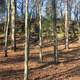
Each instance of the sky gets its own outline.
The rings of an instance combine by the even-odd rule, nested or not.
[[[44,2],[42,8],[42,15],[45,16],[46,15],[45,10],[46,12],[46,4],[47,0],[44,0]],[[17,3],[17,7],[20,7],[21,7],[20,2],[21,4],[22,0],[18,0],[16,1],[20,3]],[[21,10],[18,8],[17,9],[18,12],[20,16],[21,14]],[[30,4],[30,6],[31,6],[31,5]]]
[[[47,5],[46,4],[47,0],[44,0],[44,2],[42,8],[42,16],[45,16],[46,15],[45,11],[46,13],[46,7]],[[21,15],[21,9],[20,11],[19,7],[21,7],[21,4],[22,0],[18,0],[16,1],[20,3],[17,3],[17,7],[18,7],[17,9],[18,15]],[[73,12],[71,15],[73,20],[75,18]],[[80,0],[75,0],[73,1],[79,2]],[[64,7],[60,7],[63,8],[63,12],[64,11]],[[0,14],[1,17],[3,14]],[[59,13],[58,17],[60,15]],[[6,1],[7,1],[8,0],[6,0]],[[58,0],[58,1],[59,1],[60,0]],[[74,10],[73,9],[73,11],[74,11]]]

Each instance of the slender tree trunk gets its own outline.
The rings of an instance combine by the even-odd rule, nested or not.
[[[39,0],[39,40],[40,52],[40,59],[42,62],[42,31],[41,18],[41,1]]]
[[[52,0],[52,4],[53,14],[52,18],[53,16],[53,27],[54,39],[54,61],[57,65],[58,61],[58,43],[57,34],[56,21],[56,0]]]
[[[12,33],[12,47],[14,50],[15,52],[16,50],[16,41],[15,28],[15,6],[14,2],[15,4],[14,0],[11,0],[11,21]]]
[[[80,18],[79,16],[79,19],[77,23],[78,25],[78,41],[80,45],[80,21],[79,23]]]
[[[15,10],[15,17],[17,13],[17,0],[14,0]]]
[[[69,28],[67,27],[69,27],[68,22],[68,0],[65,0],[65,48],[68,49],[69,49],[69,33],[68,32]]]
[[[23,17],[23,0],[22,1],[22,4],[21,11]]]
[[[7,3],[7,22],[5,26],[5,48],[4,46],[5,57],[9,56],[7,54],[8,41],[8,31],[10,19],[10,0],[8,0]]]
[[[26,4],[25,2],[26,6],[26,10],[25,17],[25,56],[24,69],[24,80],[28,80],[28,61],[29,49],[29,33],[28,20],[28,0],[26,0]]]

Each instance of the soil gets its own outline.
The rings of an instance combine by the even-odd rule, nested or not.
[[[53,46],[43,47],[43,61],[41,62],[39,58],[39,47],[37,46],[31,45],[30,49],[29,60],[28,67],[29,65],[29,80],[80,80],[80,44],[76,41],[72,43],[70,43],[69,48],[68,50],[64,49],[64,45],[63,44],[58,47],[59,49],[59,59],[58,57],[59,63],[57,64],[54,63],[54,56],[53,52],[54,54]],[[4,57],[3,46],[0,46],[0,80],[23,80],[24,78],[23,79],[24,73],[23,75],[24,71],[24,44],[17,44],[17,51],[15,52],[9,48],[8,53],[8,57],[6,58]]]

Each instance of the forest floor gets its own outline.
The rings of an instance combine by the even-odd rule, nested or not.
[[[60,45],[59,48],[59,64],[55,65],[54,62],[53,48],[52,46],[48,46],[44,48],[43,49],[43,62],[40,62],[39,57],[39,51],[38,46],[31,45],[33,46],[30,47],[29,62],[29,80],[80,80],[80,44],[76,41],[72,43],[70,43],[69,48],[69,50],[65,50],[64,47],[64,45]],[[24,43],[23,45],[22,43],[17,45],[17,51],[15,52],[10,49],[10,46],[8,52],[8,57],[6,58],[4,57],[3,46],[0,46],[0,80],[23,80],[24,72]]]

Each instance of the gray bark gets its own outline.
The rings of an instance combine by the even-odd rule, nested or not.
[[[7,51],[8,47],[7,49],[8,45],[8,31],[10,19],[10,0],[8,0],[7,5],[7,22],[5,26],[5,48],[4,46],[5,57],[9,56],[7,55]]]
[[[16,50],[16,42],[15,29],[15,3],[14,5],[15,1],[13,0],[11,0],[11,22],[12,34],[12,47],[14,50],[15,52]]]
[[[68,0],[65,0],[65,48],[68,49],[69,49],[69,35],[68,30],[69,30],[68,17]]]
[[[40,52],[40,59],[42,62],[42,31],[41,18],[41,1],[39,1],[39,31],[40,29],[39,34],[39,40]]]
[[[25,53],[24,60],[25,58],[24,65],[24,80],[28,80],[28,61],[29,49],[29,34],[28,21],[28,0],[26,0],[26,4],[25,2],[26,7],[25,18]]]
[[[52,18],[53,16],[53,27],[54,39],[54,61],[57,65],[58,61],[58,44],[57,33],[56,20],[56,0],[52,0],[52,5],[53,13]]]

